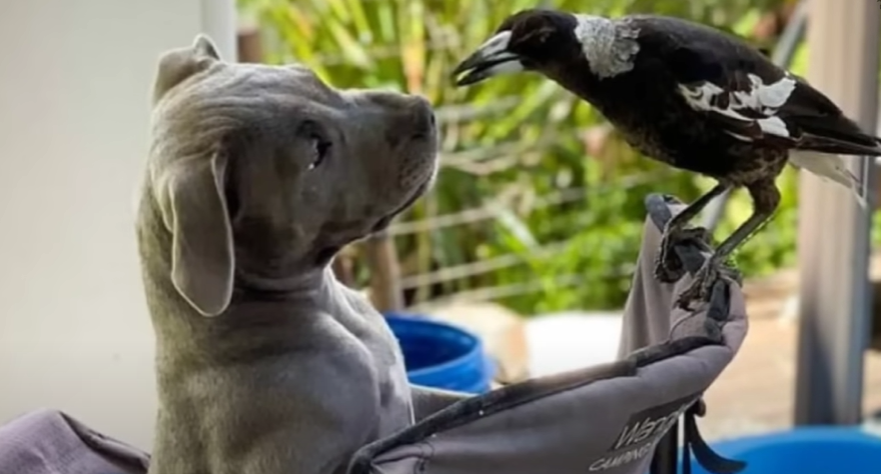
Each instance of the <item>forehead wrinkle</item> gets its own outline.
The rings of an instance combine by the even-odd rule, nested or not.
[[[210,147],[218,147],[231,134],[255,129],[267,131],[268,135],[260,134],[271,141],[291,139],[296,124],[310,117],[318,118],[340,140],[344,135],[336,125],[349,123],[342,109],[349,106],[342,96],[319,81],[315,75],[290,68],[257,65],[239,68],[215,68],[213,74],[203,75],[166,95],[154,108],[152,118],[153,137],[151,151],[159,162],[166,162],[176,156],[192,156],[206,153]],[[280,146],[280,144],[265,143],[269,146]]]
[[[340,92],[331,87],[319,78],[314,72],[301,66],[295,65],[285,66],[265,66],[266,78],[270,80],[284,92],[301,97],[306,97],[317,102],[326,103],[336,107],[343,106],[345,102]]]
[[[300,72],[295,68],[280,66],[259,65],[247,64],[240,68],[221,70],[212,76],[204,77],[200,85],[209,97],[232,96],[257,100],[263,107],[267,101],[284,102],[296,98],[338,106],[345,104],[339,93],[322,82],[313,74],[307,70]]]

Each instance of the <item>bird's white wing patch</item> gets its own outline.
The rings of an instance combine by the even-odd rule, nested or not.
[[[796,80],[787,74],[777,82],[766,84],[757,75],[749,74],[750,85],[747,90],[728,91],[713,83],[705,82],[698,85],[678,85],[678,91],[690,106],[696,110],[716,113],[729,118],[746,123],[756,123],[764,133],[789,139],[789,133],[785,122],[775,115],[790,97],[796,85]],[[750,141],[750,138],[731,132],[727,133],[741,140]],[[725,108],[716,104],[728,104]],[[727,96],[720,99],[721,94]]]

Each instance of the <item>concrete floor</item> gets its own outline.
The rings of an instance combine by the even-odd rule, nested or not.
[[[621,312],[596,313],[564,312],[530,318],[525,325],[526,338],[528,347],[529,374],[534,377],[610,362],[616,358],[621,330]]]
[[[797,321],[790,318],[765,318],[751,319],[749,332],[737,356],[706,394],[708,415],[699,421],[702,433],[707,440],[717,440],[736,436],[761,433],[791,427],[794,407],[794,397]],[[613,360],[616,355],[621,318],[614,314],[564,313],[531,319],[527,324],[527,340],[529,345],[531,374],[535,376],[549,374]],[[881,352],[871,351],[866,355],[864,374],[864,413],[869,414],[881,410]]]
[[[797,322],[793,320],[762,319],[750,322],[750,331],[737,357],[709,390],[706,396],[708,415],[699,422],[703,433],[709,440],[781,429],[791,426],[794,409],[795,364],[797,332]],[[881,352],[871,351],[866,353],[864,369],[863,411],[867,416],[881,409]]]

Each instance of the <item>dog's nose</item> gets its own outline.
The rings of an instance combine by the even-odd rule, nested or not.
[[[366,90],[353,90],[346,93],[352,100],[354,105],[364,107],[372,113],[379,113],[392,135],[402,138],[425,138],[434,135],[437,123],[432,105],[426,98],[418,95],[403,94],[395,92]]]
[[[436,117],[433,108],[428,100],[419,96],[413,96],[411,108],[411,115],[413,122],[413,133],[418,136],[432,133],[436,127]]]

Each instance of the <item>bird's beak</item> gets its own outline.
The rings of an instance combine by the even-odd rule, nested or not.
[[[507,48],[511,35],[511,31],[502,31],[488,40],[454,69],[452,73],[456,86],[465,86],[474,84],[496,75],[520,72],[525,70],[518,55],[508,52]],[[462,73],[466,74],[457,80],[454,79]]]

